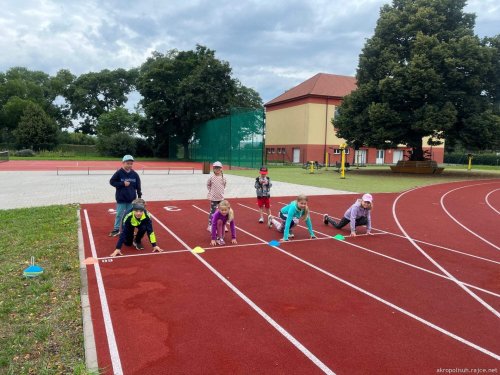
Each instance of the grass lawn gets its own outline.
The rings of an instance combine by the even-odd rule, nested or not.
[[[308,170],[298,167],[277,167],[269,166],[269,176],[272,181],[278,181],[355,192],[400,192],[414,187],[461,180],[493,178],[500,178],[500,168],[490,169],[474,169],[468,172],[465,166],[446,167],[441,175],[419,175],[392,173],[388,166],[370,166],[357,169],[353,168],[345,174],[346,178],[342,180],[334,168],[321,169],[312,174]],[[225,173],[251,177],[258,177],[258,170],[226,170]]]
[[[85,367],[80,298],[80,286],[77,227],[77,205],[64,205],[25,209],[1,210],[2,223],[0,232],[0,374],[87,374]],[[35,256],[35,262],[44,268],[45,272],[41,276],[31,279],[24,278],[22,272],[29,264],[30,256]]]

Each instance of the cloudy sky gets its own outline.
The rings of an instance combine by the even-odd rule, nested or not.
[[[190,50],[201,44],[215,50],[218,58],[230,62],[235,76],[245,85],[258,91],[265,103],[318,72],[354,75],[360,53],[366,39],[372,36],[381,6],[390,0],[213,0],[209,1],[193,0],[133,0],[2,0],[0,15],[0,72],[16,65],[53,74],[64,67],[77,75],[91,71],[139,66],[154,51],[166,52],[171,49]],[[480,37],[500,34],[500,2],[496,0],[469,0],[465,11],[476,13],[476,32]]]

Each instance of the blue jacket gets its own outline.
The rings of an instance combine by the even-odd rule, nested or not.
[[[110,180],[111,185],[116,188],[115,198],[117,203],[131,203],[134,199],[142,197],[141,185],[141,181],[139,175],[133,170],[126,172],[122,167],[113,174]],[[126,187],[124,183],[126,181],[130,182],[130,185]]]

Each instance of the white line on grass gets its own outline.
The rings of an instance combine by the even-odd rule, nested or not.
[[[434,329],[460,342],[481,352],[498,360],[500,360],[500,355],[499,355],[488,350],[436,325],[402,308],[370,292],[319,267],[299,257],[276,246],[270,246],[278,251],[322,273],[327,276],[336,280],[370,297],[404,314],[424,324],[429,327]],[[267,243],[266,241],[252,234],[238,226],[238,230],[239,230],[262,242]],[[209,213],[208,212],[194,205],[192,206],[203,212]]]
[[[326,374],[335,375],[335,373],[311,352],[280,325],[274,320],[249,298],[243,293],[233,284],[230,282],[221,274],[198,254],[191,252],[192,254],[238,296],[253,309],[292,344],[299,350],[320,369]],[[151,217],[157,222],[175,238],[180,243],[187,249],[191,250],[190,246],[189,246],[155,216],[151,214]]]
[[[500,313],[472,291],[463,283],[457,279],[449,272],[430,256],[410,237],[403,227],[399,221],[397,217],[396,211],[396,207],[397,203],[401,197],[417,189],[412,189],[404,192],[397,196],[394,202],[393,201],[392,211],[394,219],[399,228],[402,232],[407,238],[413,246],[433,264],[445,274],[469,295],[481,304],[488,310],[494,314],[498,318],[500,318]]]
[[[496,208],[495,209],[491,203],[490,205],[489,199],[488,199],[491,194],[499,190],[500,190],[500,189],[496,189],[492,191],[491,191],[486,195],[485,200],[485,201],[489,207],[493,210],[498,214],[500,214],[500,210],[499,212]]]
[[[443,246],[420,240],[413,238],[415,242],[431,246],[437,248],[456,253],[466,256],[478,259],[497,264],[500,264],[500,262],[491,259],[478,256],[460,251]],[[373,227],[372,229],[387,234],[402,238],[407,239],[407,237],[403,235],[387,231]],[[310,210],[309,212],[322,216],[324,215],[321,213]],[[334,216],[328,215],[332,218],[337,219],[341,219]],[[287,204],[281,202],[277,202],[284,205]]]
[[[348,241],[342,241],[347,245],[355,247],[362,250],[391,260],[405,265],[428,273],[433,275],[447,280],[452,281],[450,278],[445,275],[441,274],[435,272],[413,264],[387,255],[367,248]],[[470,287],[496,297],[500,298],[500,294],[490,291],[468,283],[463,283]],[[241,206],[251,210],[257,211],[253,208],[240,203],[237,203]],[[321,235],[328,236],[328,235],[320,231],[314,230],[314,232]],[[306,226],[298,225],[298,227],[303,228],[307,230]],[[328,237],[318,238],[321,239],[329,239],[332,237]],[[295,240],[292,242],[297,242],[301,240]],[[312,241],[311,239],[307,239],[308,241]],[[378,234],[377,232],[372,235]],[[358,237],[362,235],[357,235]]]
[[[448,216],[460,226],[464,229],[484,242],[490,245],[496,249],[496,250],[500,250],[500,247],[499,247],[481,236],[458,221],[446,208],[444,203],[444,199],[448,194],[457,190],[469,187],[472,187],[480,185],[485,185],[483,184],[476,184],[472,185],[464,186],[450,190],[446,193],[441,196],[440,203],[442,208]]]
[[[118,375],[122,375],[123,373],[121,362],[118,350],[112,322],[101,272],[100,269],[99,263],[95,263],[94,266],[96,278],[103,316],[105,328],[113,371],[113,374]],[[86,209],[84,209],[84,213],[87,227],[92,257],[97,258],[94,240],[88,214]]]

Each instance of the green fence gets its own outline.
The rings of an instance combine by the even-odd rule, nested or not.
[[[194,141],[190,145],[190,158],[197,161],[220,161],[225,165],[232,167],[236,167],[257,168],[263,164],[263,138],[265,118],[263,109],[232,109],[230,115],[222,118],[211,120],[203,124],[197,129]]]

